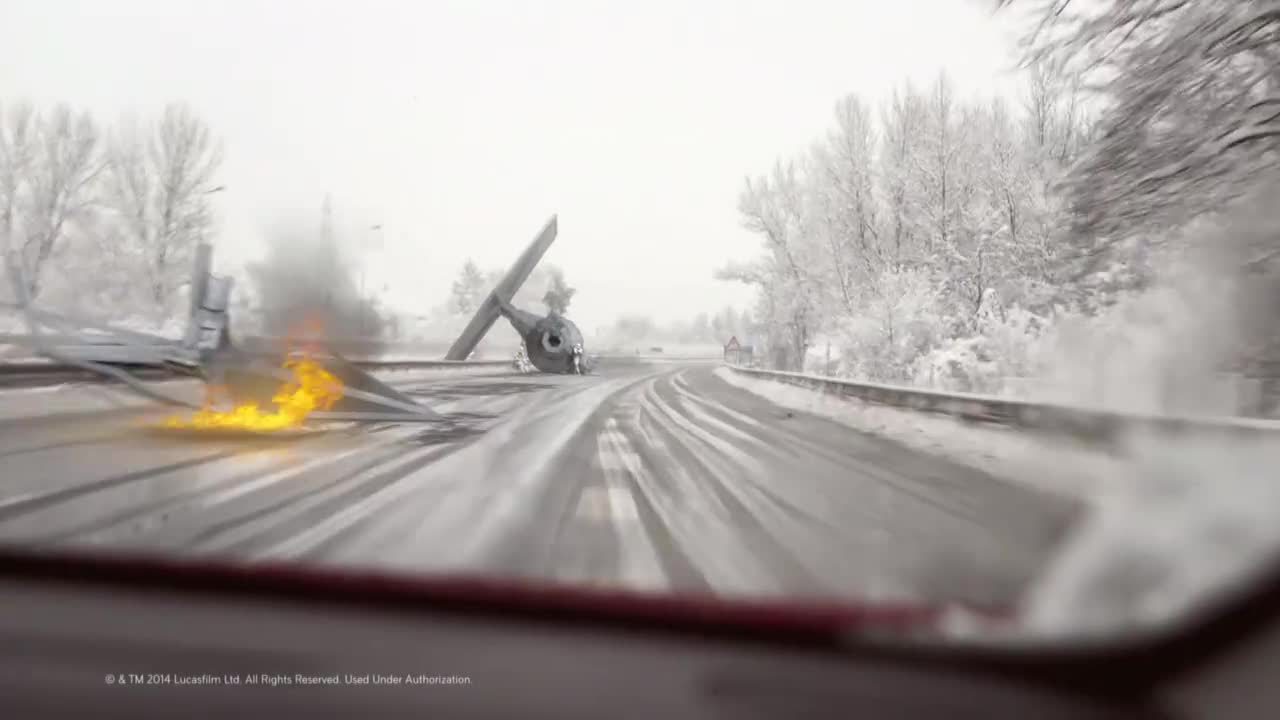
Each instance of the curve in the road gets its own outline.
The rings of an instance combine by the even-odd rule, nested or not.
[[[87,544],[177,553],[381,566],[411,571],[475,572],[662,591],[953,601],[990,605],[1010,602],[1045,561],[1075,511],[1069,502],[817,417],[781,409],[716,377],[711,367],[617,362],[588,377],[506,375],[432,380],[426,376],[397,381],[401,389],[422,398],[447,417],[446,424],[358,426],[289,442],[167,441],[89,418],[15,425],[0,437],[0,541],[42,545]]]

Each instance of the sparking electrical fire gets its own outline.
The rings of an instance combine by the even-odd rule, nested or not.
[[[257,403],[245,402],[226,410],[216,410],[214,393],[208,393],[203,408],[189,417],[171,416],[161,423],[161,427],[189,429],[236,429],[268,432],[300,427],[311,412],[329,410],[343,395],[343,385],[338,379],[313,360],[305,357],[287,358],[282,366],[293,374],[293,379],[280,387],[271,398],[276,407],[274,411],[260,409]]]

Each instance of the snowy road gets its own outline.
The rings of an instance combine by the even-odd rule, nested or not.
[[[612,362],[588,378],[504,375],[435,378],[400,384],[449,416],[447,425],[385,425],[332,431],[297,439],[241,441],[159,437],[138,428],[141,413],[0,421],[0,542],[46,546],[87,544],[161,552],[351,564],[413,571],[474,572],[636,588],[741,594],[1008,603],[1041,568],[1074,512],[1070,502],[805,413],[785,410],[714,375],[714,366]]]

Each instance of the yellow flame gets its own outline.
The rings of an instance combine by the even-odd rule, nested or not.
[[[300,426],[311,412],[330,409],[343,395],[343,383],[310,358],[289,358],[282,366],[292,372],[293,380],[284,384],[277,390],[272,399],[277,408],[274,412],[261,410],[256,403],[249,402],[240,404],[229,410],[214,409],[218,388],[209,387],[203,408],[188,418],[172,416],[162,422],[160,426],[169,428],[228,429],[242,429],[258,431],[274,431]]]

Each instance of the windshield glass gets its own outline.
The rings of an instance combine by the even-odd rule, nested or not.
[[[965,619],[928,630],[960,637],[999,628],[1043,638],[1140,631],[1168,624],[1265,568],[1279,543],[1280,252],[1274,16],[1243,2],[1010,1],[605,3],[418,2],[287,4],[29,1],[7,3],[0,34],[0,242],[6,265],[0,288],[0,542],[16,547],[86,549],[395,572],[779,602],[942,607]]]

